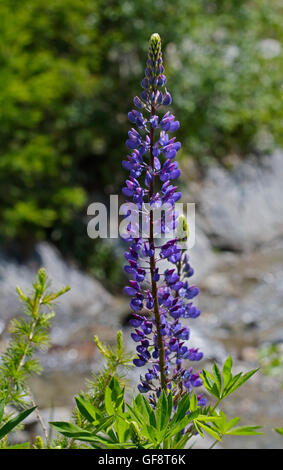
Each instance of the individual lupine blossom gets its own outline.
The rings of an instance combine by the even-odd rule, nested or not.
[[[192,367],[187,368],[184,364],[201,360],[203,355],[198,349],[189,347],[187,343],[190,337],[190,329],[182,324],[182,319],[195,319],[200,315],[200,311],[192,302],[199,292],[198,288],[189,282],[193,271],[179,237],[169,240],[158,246],[155,236],[155,223],[152,209],[169,203],[172,211],[170,230],[179,224],[174,215],[175,203],[182,197],[175,183],[181,174],[176,157],[181,145],[171,134],[179,129],[179,122],[169,110],[161,117],[157,114],[160,108],[169,106],[173,101],[165,86],[166,82],[162,60],[161,41],[158,34],[152,34],[150,41],[145,77],[141,83],[143,90],[140,97],[136,96],[133,101],[136,108],[129,112],[128,117],[130,122],[135,125],[129,132],[126,144],[130,152],[122,166],[130,172],[122,193],[136,204],[140,213],[146,213],[145,202],[150,207],[146,217],[149,228],[149,232],[146,238],[140,236],[139,231],[124,238],[130,245],[125,254],[127,264],[124,269],[132,278],[124,291],[131,297],[130,306],[133,312],[130,322],[134,329],[131,336],[136,344],[137,357],[133,361],[136,367],[148,366],[148,371],[142,376],[138,388],[141,393],[149,393],[149,401],[154,404],[162,389],[180,394],[202,385],[199,374],[194,372]],[[159,264],[162,259],[173,266],[160,273]],[[169,227],[160,219],[161,233],[166,233]],[[198,395],[199,405],[205,405],[205,399],[202,395]],[[186,229],[185,218],[179,217],[182,226]],[[128,230],[132,229],[130,222]]]

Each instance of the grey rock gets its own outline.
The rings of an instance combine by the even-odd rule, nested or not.
[[[219,257],[213,252],[211,243],[209,239],[198,222],[196,222],[195,237],[195,243],[193,247],[187,251],[190,259],[190,263],[194,269],[194,275],[191,282],[198,282],[214,269],[219,262]]]
[[[283,202],[282,193],[283,171],[283,152],[278,150],[272,156],[263,158],[260,164],[251,160],[240,164],[233,170],[229,172],[220,168],[210,168],[204,182],[200,196],[201,212],[205,220],[204,228],[207,234],[212,240],[214,245],[223,248],[233,249],[237,251],[254,249],[261,245],[283,236]]]

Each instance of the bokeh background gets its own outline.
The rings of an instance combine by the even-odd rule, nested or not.
[[[108,203],[110,194],[119,194],[125,174],[121,168],[128,128],[127,115],[132,106],[132,98],[139,93],[150,34],[157,31],[162,38],[168,88],[173,96],[173,110],[181,124],[177,137],[182,143],[180,162],[183,172],[181,183],[185,202],[197,202],[197,242],[191,253],[198,283],[201,287],[200,304],[203,310],[202,317],[192,324],[192,340],[204,350],[207,361],[216,360],[221,364],[228,354],[232,354],[237,368],[247,369],[256,365],[262,366],[260,372],[227,406],[227,414],[243,416],[243,423],[265,424],[265,437],[241,439],[231,438],[223,447],[283,447],[282,439],[271,428],[283,425],[282,367],[283,321],[283,150],[283,81],[283,6],[281,0],[107,0],[1,0],[0,8],[0,348],[5,349],[9,320],[22,311],[15,294],[15,285],[29,286],[39,265],[44,264],[55,286],[70,283],[73,290],[60,302],[52,334],[52,349],[42,357],[46,371],[44,376],[32,383],[43,408],[67,414],[72,406],[72,396],[83,387],[83,381],[91,369],[99,366],[99,358],[91,340],[94,332],[111,343],[117,328],[123,326],[127,337],[128,306],[121,293],[125,280],[122,267],[123,247],[119,240],[92,240],[87,237],[87,207],[93,200]]]

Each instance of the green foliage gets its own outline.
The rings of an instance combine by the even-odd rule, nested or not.
[[[113,378],[104,393],[104,400],[105,408],[104,412],[80,396],[76,398],[78,410],[87,422],[87,426],[81,427],[73,423],[65,422],[55,422],[51,423],[54,428],[66,437],[87,443],[96,448],[142,448],[147,449],[152,448],[181,449],[185,447],[187,443],[197,432],[204,438],[204,431],[219,442],[226,435],[252,435],[263,434],[259,430],[261,426],[249,426],[235,427],[240,418],[234,418],[228,422],[223,410],[218,414],[212,409],[203,409],[197,405],[197,399],[195,395],[186,394],[179,402],[175,410],[173,406],[174,398],[170,392],[167,396],[163,390],[159,398],[157,405],[155,409],[150,406],[145,396],[138,394],[131,404],[125,402],[124,389],[120,387],[118,380]]]
[[[36,449],[42,449],[44,448],[44,444],[42,438],[40,436],[36,436],[34,447]]]
[[[225,161],[226,157],[235,154],[244,156],[252,151],[267,151],[275,145],[282,145],[282,53],[267,55],[262,53],[262,41],[268,39],[282,43],[282,2],[265,0],[176,0],[172,2],[165,0],[106,1],[48,0],[2,0],[0,7],[1,24],[0,69],[0,138],[1,148],[0,171],[0,219],[2,239],[18,239],[24,248],[24,242],[47,237],[55,242],[66,252],[73,254],[90,269],[101,271],[102,262],[98,269],[94,259],[90,262],[88,257],[93,243],[80,242],[85,236],[85,226],[82,220],[88,196],[98,189],[111,194],[120,184],[122,173],[120,167],[121,157],[126,151],[121,135],[126,136],[128,125],[126,117],[131,105],[131,98],[140,92],[138,83],[142,79],[148,38],[156,30],[162,38],[167,77],[174,94],[174,110],[182,124],[178,136],[183,145],[183,157],[191,156],[204,166],[213,160]],[[110,265],[107,270],[118,280]]]
[[[101,368],[99,372],[92,374],[92,379],[87,381],[89,389],[89,396],[91,396],[95,405],[99,407],[103,402],[105,388],[107,387],[113,378],[118,378],[120,383],[124,383],[123,375],[120,374],[120,369],[130,369],[133,365],[132,360],[134,354],[125,352],[123,344],[123,335],[121,329],[117,333],[117,339],[116,346],[114,349],[110,346],[102,344],[97,336],[94,336],[94,341],[103,357],[106,362],[105,366]]]
[[[34,411],[36,407],[31,408],[23,411],[13,418],[9,419],[0,429],[0,440],[2,446],[3,438],[4,438],[15,428],[29,415]],[[3,399],[0,404],[0,414],[1,412],[0,421],[0,425],[3,418],[4,412],[5,402]],[[4,440],[4,448],[9,448],[6,444],[6,440]]]
[[[225,413],[221,410],[217,413],[216,407],[224,397],[228,396],[253,375],[255,370],[243,375],[238,373],[234,378],[231,372],[232,359],[228,358],[225,362],[222,375],[215,363],[213,367],[213,374],[203,370],[205,386],[209,393],[218,400],[214,407],[203,408],[199,406],[196,395],[187,393],[180,399],[169,393],[162,392],[155,407],[151,406],[144,395],[139,394],[128,403],[125,397],[125,389],[121,384],[118,378],[111,375],[110,381],[104,385],[102,395],[100,390],[95,391],[99,398],[82,394],[76,397],[77,412],[75,422],[55,422],[49,423],[66,438],[71,439],[71,444],[78,440],[93,448],[120,449],[125,448],[162,449],[182,449],[188,444],[189,440],[195,437],[196,433],[203,437],[206,432],[216,440],[213,445],[227,435],[259,435],[260,426],[236,426],[241,418],[234,418],[228,421]],[[102,353],[107,358],[107,350],[96,340]],[[66,440],[60,447],[68,447]]]
[[[186,2],[183,26],[183,38],[178,45],[174,39],[167,58],[171,64],[170,84],[173,82],[176,111],[182,118],[183,131],[180,132],[185,151],[204,164],[217,160],[226,163],[226,157],[233,155],[244,156],[251,152],[260,153],[269,151],[276,145],[282,145],[282,116],[280,80],[282,73],[282,51],[279,45],[282,41],[282,30],[281,26],[283,13],[282,2],[275,0],[271,6],[269,1],[218,0],[213,2],[203,1]],[[268,54],[262,50],[269,44],[271,50],[274,39],[277,52]]]
[[[223,368],[222,376],[217,364],[213,364],[213,372],[211,373],[205,370],[204,369],[200,375],[203,381],[203,385],[210,394],[217,398],[219,402],[239,388],[242,385],[251,377],[256,373],[258,369],[252,370],[244,374],[241,372],[233,376],[231,370],[233,362],[230,355],[225,362]]]
[[[259,435],[263,432],[259,432],[260,426],[246,426],[234,427],[239,422],[240,418],[234,418],[228,422],[226,416],[221,409],[217,415],[216,409],[224,398],[230,395],[240,387],[256,373],[258,369],[252,370],[244,374],[241,372],[233,376],[231,369],[232,369],[233,361],[230,355],[226,360],[223,366],[222,373],[214,362],[211,373],[204,369],[200,375],[203,381],[203,385],[209,393],[217,399],[215,406],[208,408],[208,412],[219,418],[213,422],[213,425],[206,426],[205,431],[216,439],[213,445],[225,435]]]
[[[64,427],[64,432],[65,440],[55,439],[53,445],[59,448],[70,448],[74,447],[75,437],[68,434],[70,430],[79,430],[89,431],[89,423],[97,424],[103,428],[105,418],[106,425],[108,423],[109,411],[113,409],[111,398],[113,390],[113,395],[119,406],[124,398],[124,390],[127,383],[124,376],[124,371],[134,366],[132,362],[134,355],[125,351],[123,343],[123,334],[120,329],[117,334],[116,346],[113,348],[108,345],[102,344],[98,337],[94,335],[94,341],[102,356],[105,362],[104,366],[101,367],[98,373],[92,373],[92,380],[87,380],[88,392],[81,392],[79,396],[75,398],[76,404],[76,408],[73,413],[73,419],[74,423],[68,423],[71,427]],[[71,441],[66,439],[66,437],[72,437]],[[53,425],[57,429],[58,422]]]
[[[25,316],[12,321],[10,330],[12,338],[7,348],[1,358],[0,369],[0,398],[6,404],[11,403],[24,405],[27,392],[27,380],[31,373],[39,374],[42,370],[38,360],[34,357],[34,353],[39,349],[48,347],[49,341],[49,336],[50,320],[54,317],[55,313],[51,310],[55,300],[70,289],[69,286],[58,291],[49,291],[49,283],[47,279],[45,270],[41,268],[38,273],[37,279],[33,284],[33,290],[30,295],[24,294],[21,289],[17,287],[18,294],[25,306]]]
[[[38,375],[41,371],[41,367],[39,361],[34,356],[37,350],[48,347],[49,341],[49,335],[50,321],[55,314],[52,309],[53,304],[56,299],[70,289],[68,286],[58,291],[53,291],[49,290],[49,282],[46,276],[45,270],[41,268],[38,273],[37,279],[33,284],[33,291],[29,294],[25,294],[21,288],[17,287],[18,294],[25,307],[25,316],[12,321],[10,331],[12,336],[6,351],[2,355],[0,361],[0,425],[2,420],[6,422],[0,430],[0,436],[1,446],[7,448],[18,448],[14,446],[7,447],[7,435],[30,414],[37,407],[35,406],[26,410],[15,416],[4,415],[6,405],[15,405],[21,408],[26,408],[30,402],[34,405],[34,400],[27,383],[29,376],[34,373]],[[30,445],[27,444],[23,446],[25,448]]]
[[[121,449],[125,448],[158,449],[184,449],[197,434],[203,437],[206,433],[215,439],[212,447],[226,435],[260,435],[259,426],[237,426],[239,418],[228,420],[223,411],[216,409],[222,400],[247,381],[257,370],[253,370],[245,374],[240,373],[232,376],[232,357],[225,360],[222,373],[214,363],[211,373],[203,369],[202,374],[204,386],[211,397],[217,399],[215,406],[201,407],[195,394],[189,392],[173,396],[171,392],[162,391],[156,404],[151,406],[145,395],[140,394],[129,399],[127,395],[125,378],[121,371],[132,366],[133,355],[124,350],[122,332],[118,330],[115,348],[102,344],[96,335],[94,340],[105,361],[105,366],[88,382],[88,391],[80,393],[75,399],[76,405],[71,422],[61,422],[57,421],[50,423],[61,436],[50,442],[47,431],[38,411],[27,383],[29,375],[40,371],[39,363],[33,356],[37,349],[48,345],[50,320],[54,314],[52,308],[54,301],[70,288],[67,287],[55,292],[50,290],[44,269],[40,269],[32,291],[29,295],[17,288],[18,293],[25,306],[25,317],[13,322],[12,339],[6,351],[1,357],[0,376],[0,448],[10,449],[23,448],[41,449],[45,447],[58,449],[71,448]],[[33,444],[26,442],[22,444],[8,445],[8,434],[15,430],[30,413],[35,410],[45,435],[45,443],[39,435]],[[5,407],[12,404],[27,408],[29,401],[34,405],[15,415],[5,415]],[[277,428],[277,432],[281,433],[283,429]]]

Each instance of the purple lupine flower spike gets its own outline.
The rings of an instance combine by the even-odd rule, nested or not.
[[[154,207],[160,207],[164,204],[169,204],[171,216],[170,223],[174,229],[176,224],[174,213],[175,203],[182,197],[175,183],[181,173],[175,160],[181,145],[171,133],[179,129],[180,123],[170,111],[164,110],[163,116],[157,115],[162,106],[168,107],[172,102],[171,95],[164,86],[166,82],[162,58],[160,37],[156,33],[151,36],[145,73],[145,77],[141,83],[143,90],[140,97],[136,96],[133,101],[136,108],[129,112],[128,117],[130,122],[136,126],[129,131],[126,144],[132,153],[123,162],[123,167],[129,171],[130,175],[123,190],[124,195],[138,205],[139,211],[145,213],[144,204],[149,202],[148,220],[149,232],[146,238],[127,238],[130,245],[125,257],[128,263],[124,270],[133,277],[124,291],[131,297],[130,306],[134,313],[130,322],[134,329],[131,337],[137,344],[137,356],[134,360],[135,367],[142,367],[148,364],[149,368],[142,378],[138,388],[141,393],[160,394],[161,390],[171,390],[175,396],[185,391],[189,392],[202,384],[199,374],[194,372],[192,367],[186,368],[186,364],[190,361],[194,362],[202,359],[202,353],[195,348],[191,348],[186,344],[190,337],[190,329],[181,323],[183,319],[197,318],[201,312],[191,301],[199,292],[198,288],[190,283],[189,279],[193,274],[193,270],[189,263],[189,259],[183,247],[184,237],[177,236],[171,240],[167,239],[161,246],[157,246],[155,235]],[[161,260],[166,260],[171,266],[162,273],[158,263]],[[170,228],[160,219],[162,233],[166,233]],[[198,399],[201,406],[205,405],[205,397],[199,394]],[[185,219],[180,217],[185,233],[187,229]],[[143,111],[149,114],[144,116]]]

